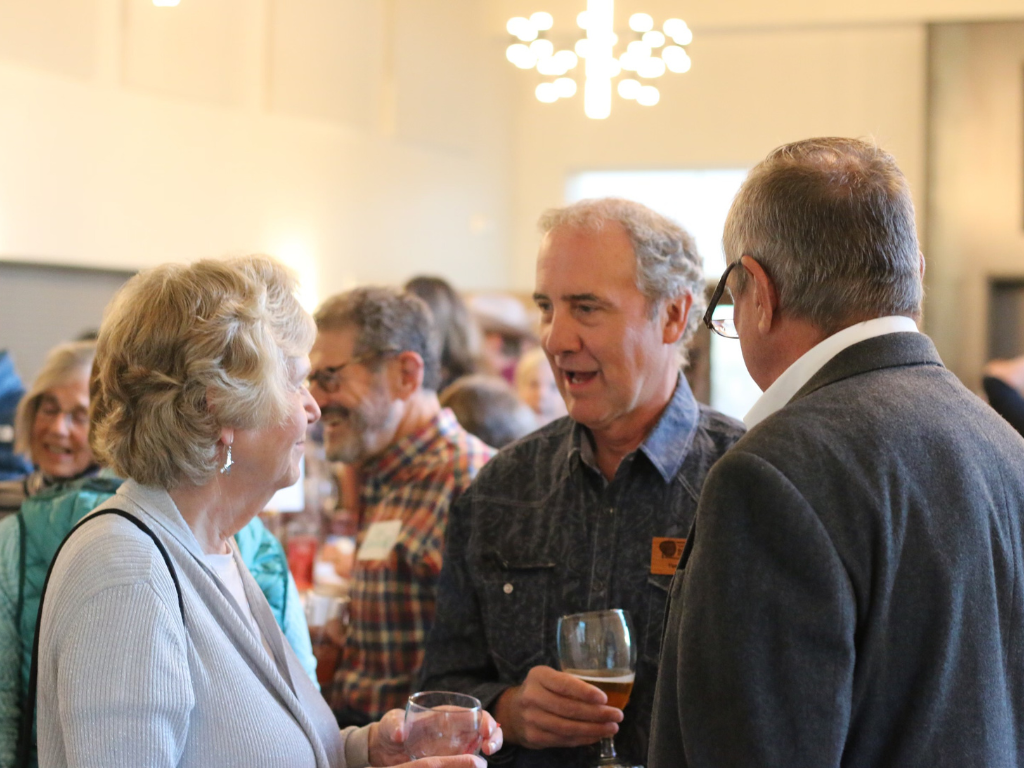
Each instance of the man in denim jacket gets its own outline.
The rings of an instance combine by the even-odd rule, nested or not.
[[[545,234],[538,258],[535,300],[542,313],[541,339],[570,415],[503,449],[484,469],[451,511],[434,628],[428,642],[422,688],[464,691],[476,695],[503,724],[507,746],[492,762],[527,766],[583,766],[591,762],[600,737],[615,735],[619,756],[633,764],[643,763],[646,753],[668,583],[690,527],[703,481],[711,465],[742,434],[742,425],[696,402],[681,372],[685,347],[702,313],[704,278],[692,240],[678,225],[636,203],[606,198],[547,212],[540,222]],[[562,614],[621,607],[631,614],[638,659],[632,698],[623,711],[607,706],[603,692],[557,669],[556,624]]]

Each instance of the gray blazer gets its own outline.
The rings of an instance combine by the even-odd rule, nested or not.
[[[127,482],[103,506],[126,510],[146,523],[166,546],[182,590],[184,617],[168,569],[152,540],[125,519],[103,515],[85,525],[69,541],[55,562],[43,609],[39,648],[38,721],[39,763],[42,768],[191,768],[354,768],[367,765],[367,729],[339,731],[329,708],[312,684],[281,632],[261,591],[235,551],[247,599],[269,652],[228,591],[206,566],[198,542],[166,491]]]
[[[1017,766],[1024,764],[1024,440],[944,368],[929,338],[905,332],[874,338],[847,348],[824,366],[787,406],[750,431],[708,474],[692,534],[673,583],[654,717],[648,768],[675,766],[897,767]]]

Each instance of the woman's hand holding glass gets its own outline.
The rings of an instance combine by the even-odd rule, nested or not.
[[[465,754],[454,756],[429,757],[409,762],[409,749],[407,743],[410,731],[405,712],[396,709],[387,712],[380,722],[372,725],[369,736],[369,755],[371,764],[377,766],[407,766],[411,768],[485,768],[486,762],[473,754]],[[479,750],[488,755],[496,753],[502,747],[503,735],[500,727],[488,712],[479,710],[477,737],[474,741]]]

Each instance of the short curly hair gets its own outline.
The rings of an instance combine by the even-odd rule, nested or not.
[[[422,388],[436,393],[441,382],[440,359],[440,338],[435,334],[431,310],[425,301],[413,293],[392,288],[368,286],[354,289],[327,299],[313,316],[320,331],[331,331],[349,328],[355,329],[358,335],[353,353],[357,356],[369,356],[408,351],[416,352],[424,363]]]
[[[672,300],[684,293],[691,295],[692,302],[685,329],[678,345],[682,356],[697,329],[705,307],[705,281],[702,262],[692,236],[676,222],[635,201],[618,198],[584,199],[566,207],[549,209],[542,214],[537,225],[544,235],[558,227],[568,227],[597,233],[609,222],[617,222],[624,228],[633,248],[636,259],[636,282],[638,290],[644,295],[653,318],[663,302]]]
[[[142,272],[127,282],[108,306],[98,337],[90,407],[90,444],[96,457],[120,475],[141,483],[171,489],[185,484],[202,485],[216,472],[219,432],[225,426],[248,429],[269,426],[285,418],[294,360],[308,353],[315,338],[315,325],[296,297],[298,281],[291,271],[267,256],[255,255],[222,260],[204,259],[188,265],[167,264]]]

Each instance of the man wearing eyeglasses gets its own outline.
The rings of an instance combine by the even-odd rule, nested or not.
[[[310,355],[309,388],[321,409],[327,458],[355,466],[359,480],[359,538],[351,582],[350,623],[346,647],[329,697],[340,725],[356,725],[378,720],[388,709],[404,707],[422,662],[425,639],[434,618],[435,595],[449,507],[494,451],[460,427],[451,411],[440,407],[436,391],[440,379],[439,356],[428,308],[418,297],[385,288],[361,288],[328,299],[314,315],[319,334]]]
[[[686,346],[699,322],[704,290],[703,270],[692,239],[680,226],[636,202],[604,198],[550,211],[542,217],[534,299],[541,313],[541,342],[569,414],[502,450],[454,506],[439,591],[437,622],[428,642],[424,687],[467,692],[479,698],[502,723],[507,746],[494,762],[525,768],[581,768],[592,764],[600,738],[614,735],[617,753],[632,766],[645,759],[668,585],[691,525],[700,489],[708,469],[742,433],[741,424],[696,402],[682,373]],[[631,642],[637,659],[633,686],[624,709],[613,707],[599,688],[559,668],[555,631],[561,615],[603,609],[625,609],[632,620]]]
[[[781,146],[751,172],[730,209],[723,238],[730,265],[716,296],[728,285],[736,305],[731,326],[710,309],[705,320],[715,331],[739,339],[746,366],[764,393],[745,419],[751,430],[708,474],[690,539],[672,586],[647,768],[758,766],[914,767],[1024,765],[1024,440],[944,367],[931,341],[919,331],[923,269],[909,187],[890,154],[859,140],[825,138]]]

